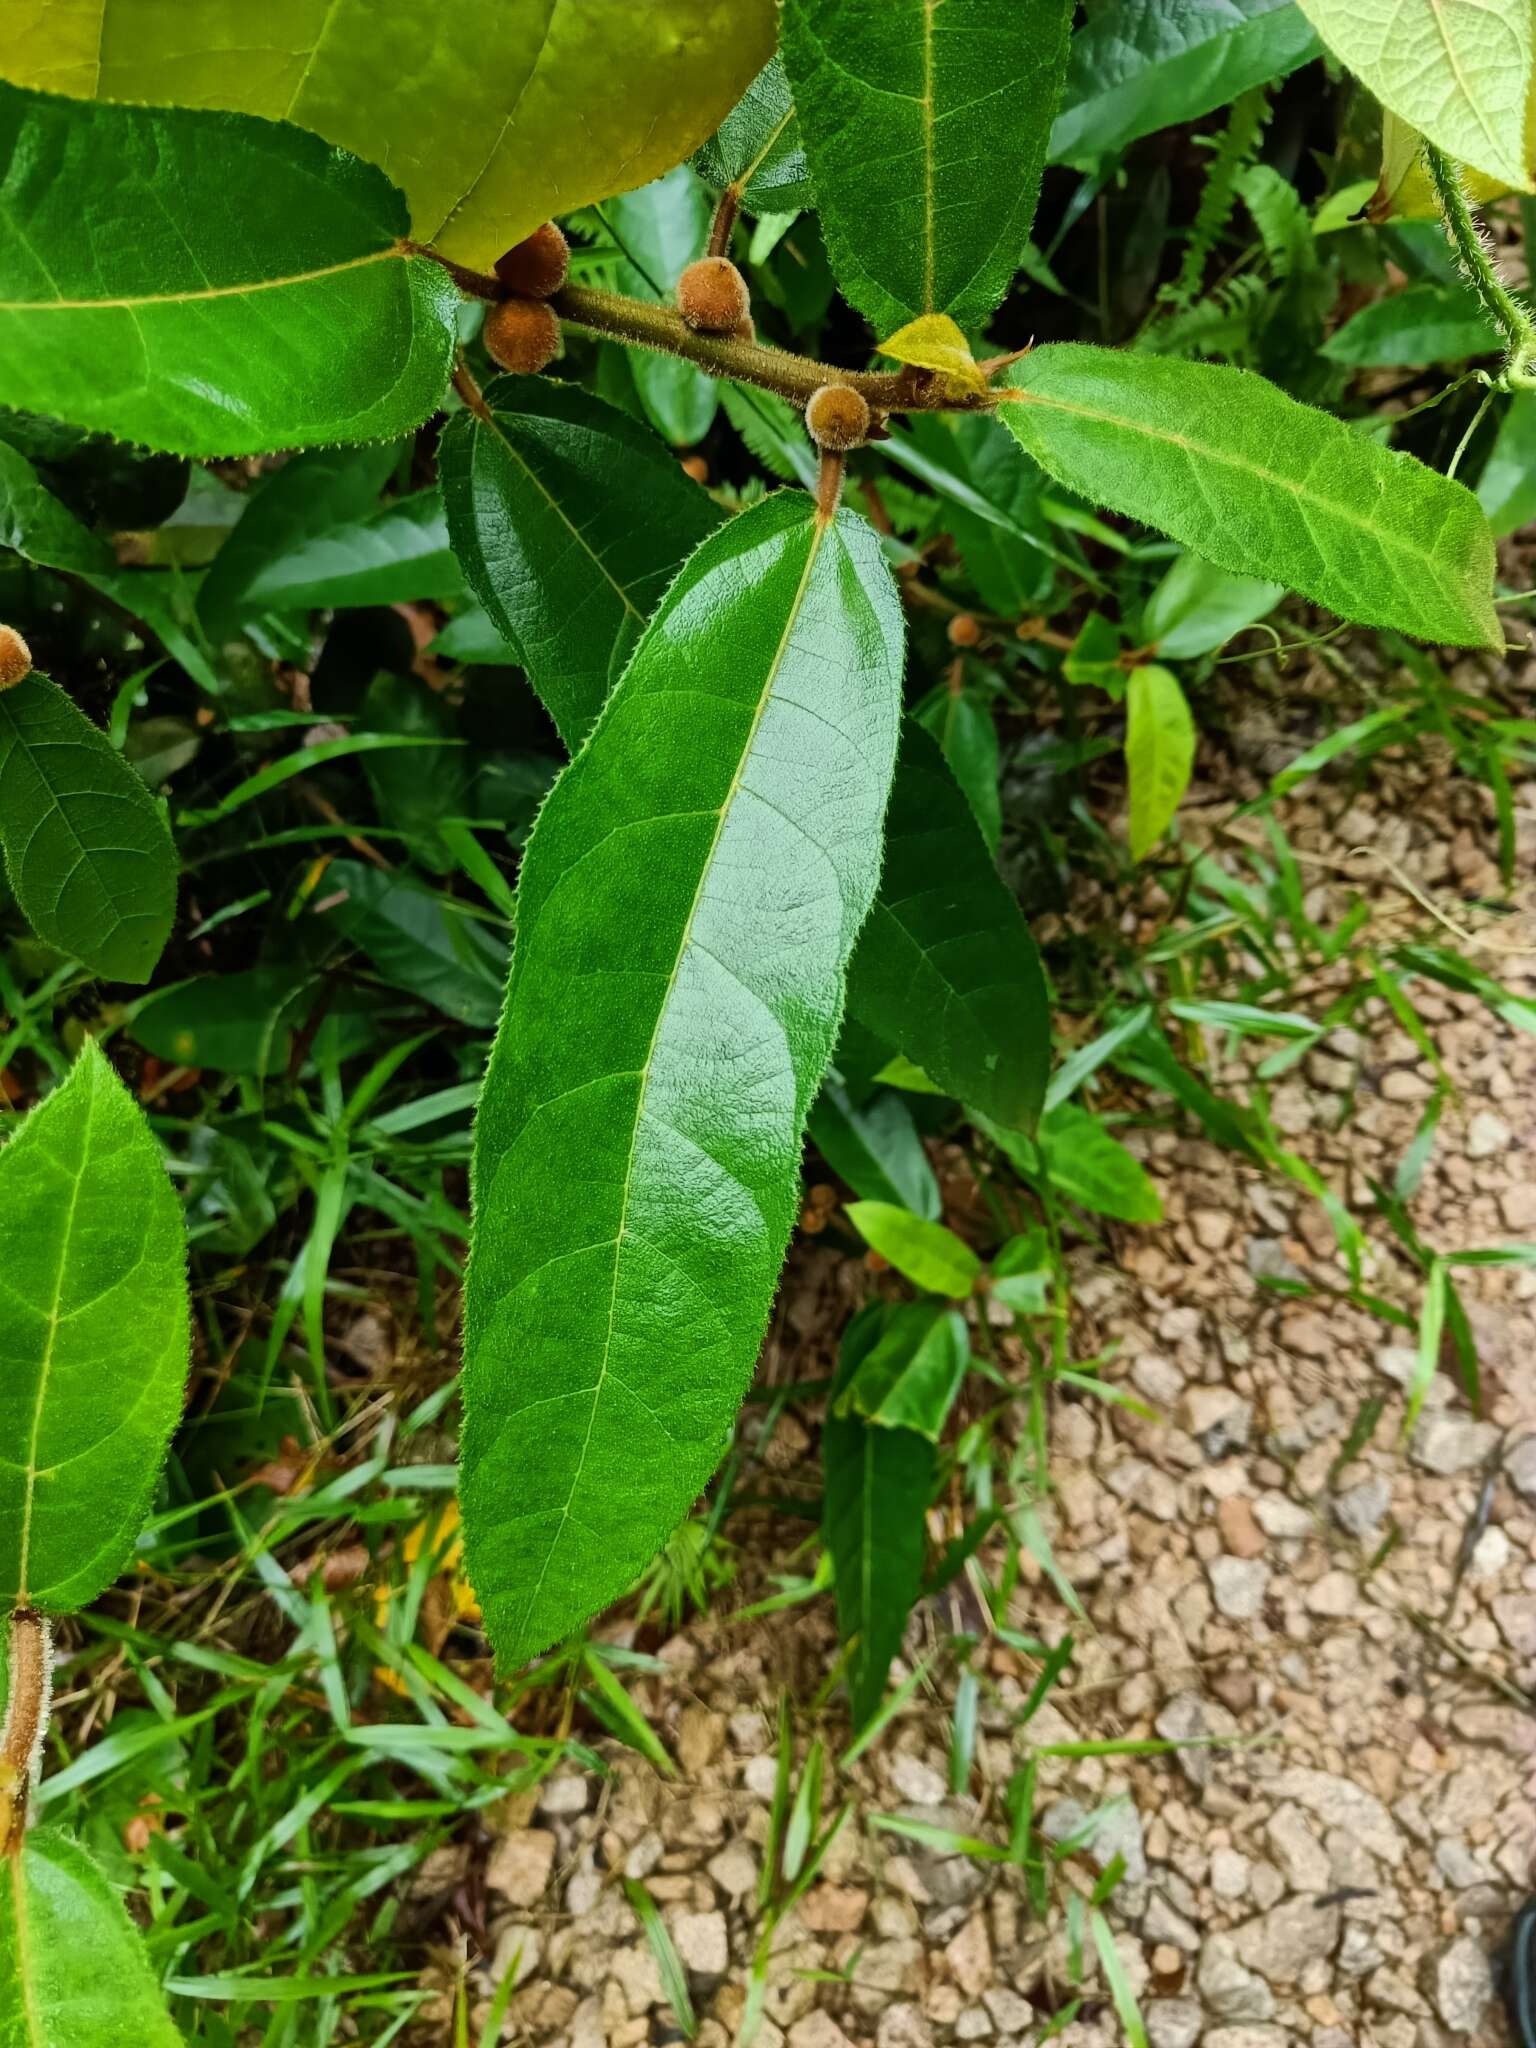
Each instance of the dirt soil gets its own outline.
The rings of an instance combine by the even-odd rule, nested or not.
[[[940,1854],[868,1827],[870,1813],[897,1813],[995,1840],[1006,1831],[1001,1791],[1033,1745],[1094,1737],[1253,1737],[1154,1757],[1043,1761],[1037,1814],[1055,1839],[1119,1796],[1070,1870],[1083,1890],[1117,1852],[1126,1871],[1108,1909],[1155,2048],[1429,2048],[1508,2041],[1489,1962],[1536,1872],[1536,1272],[1511,1268],[1463,1274],[1485,1388],[1480,1420],[1443,1372],[1408,1443],[1400,1434],[1414,1336],[1347,1307],[1265,1291],[1261,1273],[1341,1286],[1345,1272],[1323,1207],[1190,1134],[1133,1134],[1168,1205],[1164,1227],[1113,1230],[1076,1252],[1076,1355],[1115,1350],[1106,1375],[1159,1413],[1155,1422],[1099,1401],[1059,1398],[1051,1422],[1055,1492],[1040,1514],[1088,1617],[1078,1623],[1028,1556],[1008,1623],[1031,1636],[1078,1639],[1072,1668],[1026,1728],[1015,1725],[1036,1667],[993,1638],[975,1656],[984,1681],[973,1780],[957,1797],[947,1775],[954,1669],[946,1664],[846,1779],[858,1807],[819,1883],[780,1933],[762,2048],[918,2048],[955,2042],[1031,2045],[1067,1998],[1065,1913],[1034,1919],[1013,1868]],[[634,1687],[680,1764],[670,1781],[615,1745],[608,1780],[561,1774],[509,1819],[489,1858],[494,1953],[523,1973],[504,2039],[583,2048],[681,2039],[619,1876],[643,1876],[688,1967],[704,2048],[726,2048],[742,2010],[780,1690],[790,1690],[802,1743],[820,1726],[835,1750],[848,1739],[840,1700],[818,1700],[836,1649],[829,1595],[764,1621],[734,1622],[731,1611],[772,1588],[767,1569],[808,1570],[792,1547],[806,1525],[782,1518],[733,1524],[738,1543],[771,1529],[779,1556],[744,1560],[737,1586],[660,1648],[671,1676]],[[1282,807],[1322,922],[1367,888],[1382,939],[1447,936],[1363,844],[1502,949],[1536,946],[1536,918],[1467,910],[1468,897],[1500,895],[1483,792],[1432,770],[1382,762],[1362,793],[1329,784]],[[1536,1239],[1536,1042],[1446,990],[1414,987],[1458,1090],[1411,1211],[1428,1244],[1442,1251]],[[1379,1002],[1273,1088],[1274,1123],[1367,1225],[1376,1292],[1416,1313],[1422,1284],[1372,1214],[1366,1174],[1390,1181],[1436,1083],[1413,1043]],[[860,1266],[801,1239],[780,1301],[766,1371],[783,1381],[824,1374],[848,1307],[873,1284]],[[810,1497],[817,1408],[789,1407],[764,1453],[762,1476]],[[1112,2048],[1124,2035],[1091,1975],[1086,2007],[1057,2037],[1064,2048]],[[1484,950],[1477,962],[1524,995],[1536,994],[1536,951]],[[954,1602],[914,1617],[906,1669],[956,1627]],[[1536,783],[1517,790],[1521,876],[1536,871]],[[1237,791],[1267,766],[1263,729],[1238,736]],[[1386,1402],[1370,1443],[1340,1464],[1362,1404]],[[1196,793],[1190,823],[1230,811],[1231,783]],[[1322,978],[1283,999],[1317,1014],[1329,993]]]

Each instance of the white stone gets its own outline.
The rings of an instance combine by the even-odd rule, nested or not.
[[[1446,2026],[1453,2032],[1475,2036],[1494,1991],[1489,1956],[1482,1942],[1472,1935],[1461,1935],[1425,1962],[1422,1974],[1423,1987]]]
[[[1442,1476],[1449,1476],[1482,1464],[1488,1457],[1499,1440],[1499,1429],[1494,1425],[1465,1416],[1442,1413],[1422,1417],[1413,1435],[1409,1450],[1414,1462],[1429,1472]]]
[[[1309,1963],[1330,1958],[1339,1943],[1342,1916],[1337,1905],[1321,1906],[1314,1897],[1297,1897],[1285,1901],[1236,1929],[1231,1937],[1233,1951],[1240,1963],[1276,1985],[1295,1985]]]
[[[943,1776],[931,1765],[908,1752],[897,1752],[890,1759],[888,1768],[892,1785],[901,1800],[914,1805],[927,1806],[942,1804],[947,1796],[947,1786]]]
[[[691,1974],[706,1978],[724,1977],[729,1965],[729,1947],[727,1926],[723,1913],[716,1911],[681,1914],[672,1925],[671,1932],[680,1959]]]
[[[1491,1110],[1480,1110],[1470,1120],[1467,1128],[1465,1149],[1469,1158],[1483,1159],[1495,1156],[1508,1148],[1512,1135],[1509,1126]]]
[[[1327,1852],[1296,1804],[1288,1803],[1277,1810],[1268,1821],[1265,1831],[1269,1846],[1291,1889],[1298,1892],[1324,1892],[1332,1880]]]
[[[1298,1767],[1282,1772],[1270,1788],[1276,1798],[1295,1801],[1329,1825],[1339,1827],[1354,1835],[1368,1851],[1394,1867],[1402,1862],[1408,1845],[1382,1802],[1371,1792],[1347,1779],[1317,1770]]]
[[[1223,1556],[1208,1561],[1207,1569],[1216,1606],[1221,1613],[1231,1619],[1245,1620],[1254,1618],[1260,1611],[1271,1575],[1271,1568],[1261,1560]]]

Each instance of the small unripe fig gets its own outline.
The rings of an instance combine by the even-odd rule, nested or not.
[[[827,384],[818,388],[807,403],[805,418],[808,431],[818,446],[826,450],[841,451],[862,445],[868,435],[871,423],[870,407],[863,396],[852,387],[840,384]]]
[[[511,297],[492,306],[485,319],[481,334],[487,351],[495,362],[508,371],[530,374],[541,372],[557,354],[561,331],[555,313],[542,301]]]
[[[703,257],[690,265],[681,273],[676,290],[677,305],[686,323],[696,331],[712,334],[732,334],[749,314],[750,296],[746,283],[736,266],[726,256]]]
[[[947,634],[950,644],[958,648],[976,647],[982,637],[980,625],[974,616],[967,612],[959,612],[948,621]]]
[[[24,638],[11,626],[0,623],[0,690],[9,689],[25,678],[31,671],[33,665],[30,650]]]
[[[569,265],[569,245],[561,229],[554,222],[547,222],[501,256],[494,265],[496,276],[512,295],[543,300],[558,291],[566,281]]]

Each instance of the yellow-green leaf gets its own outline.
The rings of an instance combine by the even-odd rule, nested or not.
[[[713,131],[774,51],[774,0],[459,0],[447,7],[430,0],[263,0],[0,0],[0,73],[16,82],[76,97],[227,109],[291,121],[382,166],[408,196],[415,238],[481,268],[545,219],[650,181],[687,155]]]
[[[879,345],[879,352],[894,360],[936,372],[947,395],[984,392],[987,383],[959,327],[947,313],[928,313],[908,322]]]
[[[1189,783],[1197,739],[1187,700],[1174,673],[1153,663],[1133,670],[1127,690],[1128,717],[1125,746],[1129,783],[1129,841],[1133,858],[1143,859],[1168,828]]]
[[[1531,189],[1524,159],[1525,108],[1532,68],[1532,15],[1530,0],[1300,0],[1301,8],[1330,49],[1396,117],[1421,131],[1445,153],[1520,190]]]
[[[980,1261],[968,1245],[944,1225],[927,1221],[895,1205],[877,1201],[860,1201],[848,1205],[847,1214],[867,1243],[912,1283],[926,1291],[961,1299],[970,1294],[980,1271]]]

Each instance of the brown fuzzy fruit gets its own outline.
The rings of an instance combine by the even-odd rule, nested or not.
[[[493,360],[505,370],[533,375],[543,370],[556,355],[560,341],[560,325],[553,311],[542,301],[512,297],[489,308],[482,330],[483,343]]]
[[[677,305],[686,323],[696,331],[711,334],[732,334],[749,314],[750,300],[747,284],[734,264],[726,257],[704,257],[689,265],[679,277],[676,292]]]
[[[558,291],[566,281],[569,267],[569,245],[561,229],[551,221],[542,225],[499,258],[494,266],[497,278],[512,295],[543,300]]]
[[[868,403],[858,391],[847,385],[829,384],[818,388],[807,403],[805,418],[808,431],[818,446],[826,450],[841,451],[861,445],[867,437],[871,426],[871,413]]]
[[[976,647],[982,637],[980,625],[974,616],[966,612],[959,612],[948,621],[947,634],[950,644],[958,648]]]
[[[25,678],[31,671],[33,665],[30,651],[24,638],[12,626],[0,624],[0,690],[9,689]]]

